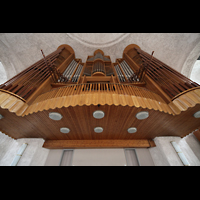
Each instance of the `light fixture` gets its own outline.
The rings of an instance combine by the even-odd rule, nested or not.
[[[190,166],[190,164],[185,156],[181,150],[179,146],[176,142],[172,141],[171,142],[171,143],[179,157],[182,162],[185,166]]]
[[[137,132],[137,128],[133,127],[129,128],[128,131],[127,129],[128,133],[133,133]]]
[[[23,143],[19,150],[18,150],[17,154],[13,160],[10,166],[16,166],[22,156],[22,155],[26,148],[28,144],[27,143]]]
[[[102,119],[105,115],[105,113],[103,111],[99,110],[93,112],[93,117],[97,119]]]
[[[3,115],[0,114],[0,119],[4,118]]]
[[[197,111],[193,116],[196,118],[200,118],[200,111]]]
[[[95,127],[94,130],[96,133],[100,133],[103,132],[103,128],[101,127]]]
[[[50,114],[49,112],[49,118],[53,119],[51,120],[57,120],[55,121],[61,120],[63,116],[59,113],[55,112],[51,112]]]
[[[70,129],[65,127],[61,127],[63,128],[60,128],[60,132],[65,133],[69,133],[70,131]]]
[[[143,111],[138,113],[137,112],[136,117],[137,119],[141,120],[145,119],[149,117],[149,112],[145,111]]]

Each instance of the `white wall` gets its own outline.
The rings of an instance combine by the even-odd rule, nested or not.
[[[126,165],[126,161],[124,151],[123,149],[75,149],[74,152],[73,158],[73,162],[72,162],[74,166],[124,166]]]
[[[125,154],[125,149],[121,148],[108,148],[104,149],[74,149],[72,154],[69,154],[73,156],[67,159],[71,160],[72,166],[127,166],[127,159],[131,159],[129,162],[130,163],[134,164],[134,166],[138,166],[140,163],[140,166],[154,166],[154,163],[152,159],[148,148],[135,148],[135,150],[131,151],[130,151],[127,156],[127,151]],[[50,149],[47,159],[46,158],[45,166],[59,166],[62,156],[63,150],[53,150],[55,149],[51,150]],[[133,159],[131,158],[136,156],[135,153],[136,152],[137,156],[137,160],[136,158],[132,160]],[[134,155],[130,155],[133,153]]]

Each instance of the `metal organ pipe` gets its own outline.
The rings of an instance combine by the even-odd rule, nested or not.
[[[72,82],[76,82],[76,77],[77,77],[79,71],[79,66],[71,80]],[[80,66],[80,65],[79,65]]]
[[[73,77],[72,78],[72,82],[77,82],[79,77],[80,77],[80,74],[82,70],[83,66],[80,64],[78,67],[78,68],[75,73]]]
[[[94,64],[93,69],[93,73],[97,72],[101,72],[105,73],[104,66],[104,64],[100,61],[96,61]]]
[[[73,62],[73,59],[71,62],[63,73],[63,76],[67,75],[66,74]]]
[[[71,67],[70,65],[66,74],[67,78],[69,79],[70,78],[70,74],[71,74],[73,69],[75,65],[75,63],[74,59],[71,65]]]
[[[103,55],[99,52],[94,56],[94,60],[99,58],[103,60]]]
[[[132,73],[131,77],[132,75],[134,78],[133,82],[134,81],[140,81],[137,76],[134,72],[126,62],[125,60],[124,64],[125,62],[125,65],[129,66],[130,69]]]
[[[72,74],[73,74],[73,72],[75,69],[77,63],[73,60],[73,63],[69,70],[67,74],[67,78],[70,79]]]
[[[117,74],[120,80],[120,82],[125,82],[125,78],[120,69],[118,65],[113,66],[115,67]]]
[[[120,80],[121,82],[122,80],[122,79],[120,71],[118,65],[115,66],[117,74]]]
[[[125,74],[128,80],[129,76],[129,73],[127,69],[122,62],[121,64],[120,62],[121,67]]]
[[[125,60],[123,62],[125,66],[127,66],[128,71],[129,69],[130,75],[131,75],[135,74],[134,73],[130,66],[127,64]]]
[[[135,81],[133,82],[138,81],[139,81],[138,77],[137,76],[133,71],[125,60],[122,62],[122,65],[125,65],[127,68],[129,72],[130,76],[130,77],[128,78],[133,77],[131,79],[133,80],[131,81]]]
[[[122,61],[121,64],[121,66],[125,73],[127,77],[128,80],[134,73],[128,64],[124,61]]]
[[[74,60],[72,60],[70,64],[68,66],[66,70],[64,71],[63,76],[66,77],[67,77],[68,81],[70,79],[78,63]]]
[[[74,82],[77,82],[80,76],[81,70],[82,72],[83,66],[81,65],[80,64],[75,75],[75,79]]]

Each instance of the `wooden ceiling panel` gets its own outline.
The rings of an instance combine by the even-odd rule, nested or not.
[[[0,122],[1,131],[6,133],[15,138],[21,138],[25,137],[38,138],[42,137],[46,140],[104,140],[115,139],[120,140],[149,139],[159,136],[180,136],[182,137],[195,130],[199,125],[199,119],[194,118],[193,115],[198,108],[200,111],[200,106],[199,104],[194,107],[189,109],[181,115],[174,116],[156,111],[147,109],[125,106],[110,106],[106,105],[96,106],[92,105],[88,106],[65,107],[53,109],[36,113],[23,117],[19,117],[7,110],[1,109],[1,112],[4,117]],[[55,121],[49,118],[49,112],[58,112],[64,117],[59,121]],[[143,120],[139,120],[134,116],[141,111],[149,111],[149,117]],[[104,119],[95,119],[93,116],[93,111],[100,110],[104,111],[105,115]],[[70,133],[66,134],[60,132],[60,127],[66,127],[70,129]],[[137,127],[137,132],[132,134],[128,133],[127,129],[131,127]],[[94,127],[103,127],[103,133],[94,133]]]

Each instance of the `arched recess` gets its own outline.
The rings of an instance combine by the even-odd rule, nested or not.
[[[198,42],[196,46],[194,48],[190,53],[185,62],[183,65],[181,72],[184,75],[189,78],[190,78],[192,70],[197,59],[200,55],[200,42]]]
[[[7,75],[4,67],[1,61],[0,62],[0,85],[7,81]]]
[[[200,86],[200,55],[198,61],[197,59],[193,67],[189,78],[193,81],[199,84]]]

